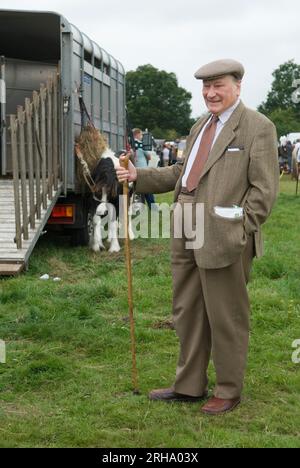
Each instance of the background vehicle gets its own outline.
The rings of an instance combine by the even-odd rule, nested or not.
[[[287,139],[292,143],[296,142],[296,140],[300,139],[300,133],[296,133],[297,132],[293,133],[289,133],[287,136]]]
[[[184,157],[184,153],[186,146],[186,140],[184,139],[178,142],[177,159],[178,161],[182,161],[183,157]]]

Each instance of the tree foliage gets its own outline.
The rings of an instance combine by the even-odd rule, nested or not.
[[[129,71],[126,75],[126,83],[127,105],[131,123],[134,127],[147,128],[156,135],[170,134],[179,136],[188,134],[192,122],[191,117],[191,108],[190,101],[193,95],[178,85],[178,81],[176,75],[156,68],[149,64],[147,65],[139,66],[136,71]]]
[[[291,132],[296,132],[300,131],[300,103],[297,94],[297,88],[300,89],[300,65],[296,64],[293,60],[289,60],[278,67],[272,74],[274,79],[266,100],[257,109],[272,120],[276,126],[277,130],[279,136],[287,134]]]
[[[277,130],[278,137],[294,132],[300,132],[300,121],[295,114],[294,110],[290,108],[286,109],[276,109],[269,114],[268,116],[275,125]]]

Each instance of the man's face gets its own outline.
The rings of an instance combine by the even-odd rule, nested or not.
[[[212,80],[203,80],[203,86],[202,93],[207,107],[210,112],[216,115],[219,115],[232,106],[237,100],[240,95],[241,81],[236,81],[233,76],[228,75]]]
[[[142,132],[139,132],[135,134],[134,137],[135,139],[140,141],[143,139],[143,135]]]

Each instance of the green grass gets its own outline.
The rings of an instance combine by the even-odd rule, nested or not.
[[[127,285],[123,254],[111,255],[107,253],[97,255],[84,248],[72,249],[65,240],[42,238],[32,256],[29,271],[20,277],[0,280],[0,338],[7,342],[7,364],[0,364],[0,447],[234,447],[300,447],[300,364],[292,364],[292,342],[300,337],[300,198],[294,195],[295,185],[286,178],[281,182],[281,194],[271,217],[264,227],[266,255],[259,261],[255,261],[249,289],[252,303],[252,327],[249,360],[243,403],[238,410],[223,417],[210,418],[200,414],[199,405],[154,403],[147,400],[147,392],[172,383],[177,362],[178,342],[174,331],[161,325],[171,316],[171,286],[169,240],[136,240],[133,245],[134,295],[138,365],[141,396],[133,396],[131,389],[131,361],[127,298]],[[44,273],[62,277],[62,282],[42,281],[38,278]],[[159,201],[171,201],[171,195],[160,196]],[[215,378],[212,366],[210,372],[212,389]]]

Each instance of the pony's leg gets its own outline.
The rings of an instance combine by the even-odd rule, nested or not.
[[[91,243],[91,247],[96,253],[100,250],[105,250],[105,247],[103,243],[102,234],[101,227],[102,229],[102,220],[101,216],[104,216],[107,211],[107,194],[105,190],[106,189],[103,189],[101,201],[97,207],[96,212],[93,218],[94,231],[94,235]]]
[[[129,204],[128,217],[128,227],[129,239],[134,241],[135,237],[132,226],[132,217],[134,213],[133,206],[133,194],[130,198]]]
[[[95,214],[93,218],[93,223],[94,229],[93,236],[91,240],[91,247],[94,252],[98,252],[103,249],[104,250],[105,250],[105,246],[103,245],[101,229],[101,217],[97,214]]]
[[[102,190],[102,197],[100,203],[97,208],[97,213],[99,216],[103,216],[106,214],[107,210],[107,193],[104,187]]]
[[[114,205],[110,204],[108,204],[108,220],[109,224],[108,229],[108,240],[111,244],[109,250],[111,253],[120,251],[120,247],[118,237],[118,222],[116,218],[116,211]]]

